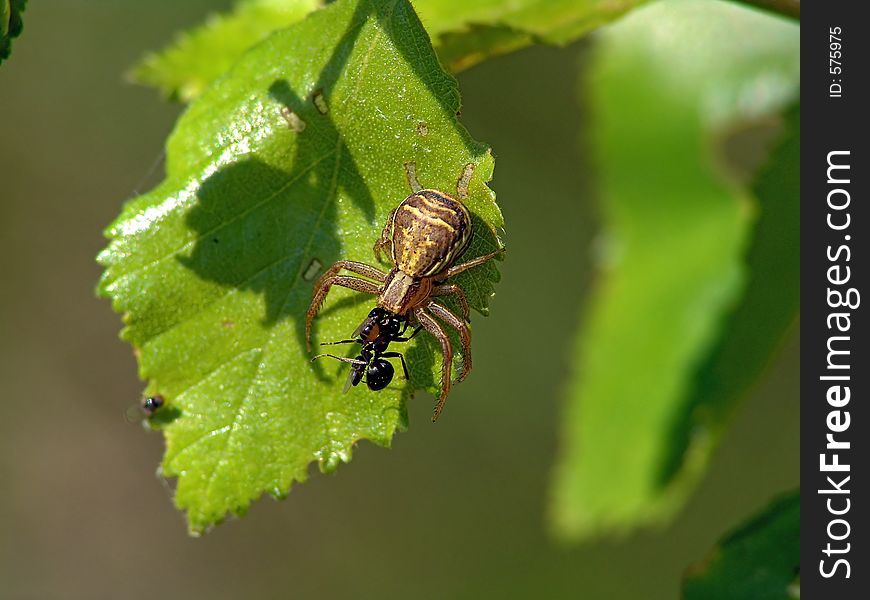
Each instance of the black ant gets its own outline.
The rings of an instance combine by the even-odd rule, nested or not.
[[[324,357],[329,357],[353,365],[342,392],[347,392],[351,386],[357,386],[366,375],[365,383],[369,389],[375,391],[383,389],[392,381],[394,374],[394,367],[386,358],[399,358],[402,364],[405,380],[409,378],[407,367],[403,355],[398,352],[386,352],[390,343],[410,341],[423,327],[419,325],[409,337],[403,337],[409,323],[407,317],[394,314],[378,306],[372,310],[354,333],[355,338],[320,344],[331,345],[349,343],[357,343],[362,346],[359,356],[355,358],[340,357],[330,354],[321,354],[314,357],[312,361]]]

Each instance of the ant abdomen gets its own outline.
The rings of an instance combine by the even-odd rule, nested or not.
[[[366,383],[369,389],[376,391],[384,388],[392,381],[394,374],[394,366],[384,358],[380,358],[372,361],[368,367],[366,375]]]

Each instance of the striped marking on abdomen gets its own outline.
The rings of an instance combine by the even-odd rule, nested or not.
[[[406,198],[396,211],[393,220],[393,258],[398,267],[404,272],[414,277],[430,276],[442,271],[448,267],[466,247],[471,235],[470,215],[463,205],[445,194],[432,190],[423,190]]]

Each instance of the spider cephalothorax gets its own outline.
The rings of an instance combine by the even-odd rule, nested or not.
[[[471,268],[481,265],[503,252],[503,248],[458,265],[453,265],[467,248],[472,238],[471,214],[461,202],[440,191],[425,188],[410,195],[392,211],[374,248],[377,258],[386,250],[394,264],[389,274],[367,264],[345,260],[338,261],[324,273],[315,286],[306,321],[306,340],[310,351],[311,324],[332,286],[337,285],[377,296],[377,306],[390,316],[406,320],[425,329],[440,342],[443,354],[441,384],[441,392],[434,411],[433,422],[440,414],[451,386],[453,347],[449,337],[436,317],[457,331],[462,345],[463,369],[456,383],[465,379],[471,370],[471,333],[468,325],[469,309],[465,295],[457,285],[447,282],[450,278]],[[433,298],[447,295],[455,295],[462,309],[461,319]],[[372,351],[368,358],[340,359],[353,364],[354,370],[363,369],[386,354]],[[337,275],[343,269],[369,279]],[[376,365],[387,370],[379,361]]]

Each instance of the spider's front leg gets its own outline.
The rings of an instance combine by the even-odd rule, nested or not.
[[[346,260],[339,260],[332,265],[320,278],[315,288],[319,286],[321,281],[338,274],[342,269],[382,282],[386,282],[387,274],[376,268],[361,262]]]
[[[348,288],[357,291],[374,295],[379,295],[381,292],[381,288],[372,282],[348,276],[341,276],[329,275],[332,268],[318,280],[313,297],[308,309],[306,316],[306,326],[305,330],[306,340],[306,346],[309,353],[311,352],[311,346],[310,341],[312,321],[320,309],[331,287],[335,285]]]

